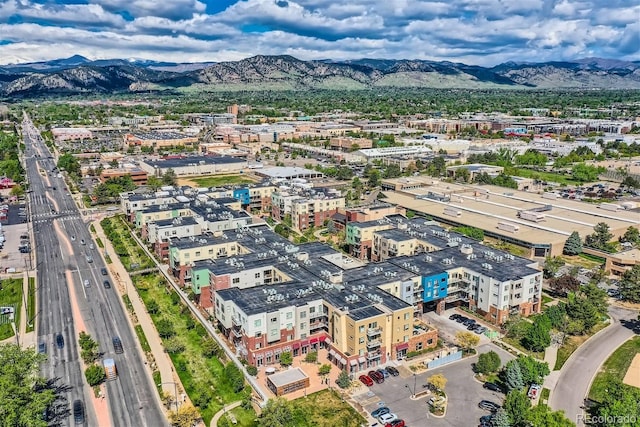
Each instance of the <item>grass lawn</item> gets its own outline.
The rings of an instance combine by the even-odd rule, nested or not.
[[[633,359],[640,351],[640,337],[636,336],[619,347],[607,360],[604,364],[601,370],[596,376],[589,392],[589,398],[598,402],[602,401],[608,392],[608,388],[612,382],[621,382],[623,379]]]
[[[124,266],[129,271],[148,268],[154,266],[153,262],[131,237],[129,227],[126,223],[121,215],[103,219],[101,223],[106,235],[111,241],[115,250]],[[137,267],[131,268],[132,264],[137,264]]]
[[[600,322],[594,327],[592,331],[588,334],[577,336],[570,336],[565,339],[564,344],[560,347],[558,349],[556,362],[553,370],[560,370],[564,364],[573,352],[588,339],[596,333],[608,325],[608,323]]]
[[[544,352],[535,352],[525,349],[518,340],[510,337],[503,337],[502,340],[503,341],[519,350],[525,354],[529,355],[540,360],[544,360]]]
[[[199,187],[214,187],[230,185],[238,185],[255,183],[255,181],[242,175],[226,175],[224,176],[214,176],[199,178],[189,179]]]
[[[301,398],[294,401],[295,406],[299,409],[300,419],[296,419],[291,425],[303,426],[326,427],[340,426],[341,427],[358,427],[362,425],[366,425],[366,420],[352,407],[347,402],[343,401],[339,394],[333,390],[325,390],[309,395],[305,398]]]
[[[27,299],[27,308],[28,312],[26,313],[27,319],[26,332],[30,332],[34,330],[34,319],[36,311],[36,297],[35,282],[35,278],[29,276],[29,289]]]
[[[135,325],[135,327],[134,328],[139,341],[144,352],[148,353],[151,352],[150,346],[147,340],[141,325]]]
[[[560,184],[573,185],[577,184],[581,186],[582,182],[574,180],[570,175],[566,175],[558,173],[542,171],[537,171],[529,169],[519,168],[514,168],[508,172],[519,177],[538,179],[549,182],[555,182]]]
[[[541,405],[546,404],[550,396],[550,390],[546,388],[543,388],[541,391],[539,402],[538,404]]]
[[[205,330],[199,325],[191,329],[187,329],[186,320],[192,315],[188,312],[183,312],[181,303],[176,303],[171,291],[167,289],[164,278],[157,274],[141,276],[134,276],[132,279],[143,301],[147,305],[152,299],[159,304],[159,311],[151,316],[155,324],[162,319],[168,319],[172,324],[175,330],[175,336],[169,339],[179,341],[184,347],[184,352],[170,354],[174,366],[188,395],[192,398],[202,390],[211,390],[212,395],[221,399],[213,398],[206,407],[200,407],[200,412],[207,426],[215,413],[221,409],[223,404],[230,403],[247,397],[246,393],[235,393],[225,380],[224,369],[224,364],[216,358],[208,358],[202,355],[202,338],[208,336]],[[243,419],[250,419],[252,425],[256,415],[251,409],[249,414],[238,416],[238,420]],[[240,408],[238,412],[247,411]]]
[[[545,306],[554,300],[553,298],[544,293],[542,293],[542,302],[543,306]]]
[[[0,307],[13,307],[15,310],[15,322],[17,328],[19,326],[22,304],[22,292],[23,278],[17,278],[15,279],[5,279],[0,282]],[[14,332],[10,322],[9,321],[9,315],[1,315],[1,320],[7,323],[0,324],[0,340],[2,340],[14,336]]]

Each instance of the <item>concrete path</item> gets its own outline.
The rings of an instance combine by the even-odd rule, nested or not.
[[[172,362],[165,350],[154,324],[143,302],[136,291],[134,286],[126,270],[117,256],[111,243],[104,233],[104,232],[98,220],[93,222],[96,232],[96,236],[104,243],[104,248],[97,247],[103,258],[105,249],[111,259],[112,263],[107,265],[114,280],[118,284],[117,289],[120,294],[127,294],[132,304],[135,316],[143,331],[151,349],[155,362],[155,366],[150,366],[150,371],[158,370],[160,373],[163,391],[169,395],[175,397],[175,388],[173,383],[178,384],[178,393],[180,394],[184,389],[178,376],[174,371]],[[127,316],[133,328],[134,324],[130,316]],[[183,400],[178,396],[179,402]],[[161,402],[161,407],[164,407]]]
[[[594,378],[599,371],[602,365],[615,350],[638,332],[639,324],[637,318],[638,310],[630,310],[610,305],[609,312],[611,319],[611,325],[598,332],[579,347],[569,358],[559,372],[556,383],[550,390],[549,406],[554,410],[564,410],[567,417],[576,423],[578,427],[585,426],[583,406]]]
[[[238,407],[242,404],[242,401],[237,401],[235,402],[234,402],[224,406],[222,410],[218,411],[213,417],[210,424],[210,427],[217,427],[218,420],[223,416],[226,412]]]

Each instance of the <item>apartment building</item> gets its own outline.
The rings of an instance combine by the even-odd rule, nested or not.
[[[146,236],[147,242],[153,246],[154,251],[160,259],[168,259],[169,249],[169,240],[173,238],[181,238],[201,235],[203,231],[202,226],[193,216],[180,216],[174,218],[162,220],[157,220],[148,223]]]
[[[118,178],[126,176],[130,176],[133,182],[138,186],[142,185],[146,185],[148,176],[146,172],[141,169],[137,168],[114,168],[112,169],[106,169],[101,172],[99,177],[101,182],[105,183],[104,182],[109,179],[114,178]]]
[[[372,140],[367,138],[343,137],[335,137],[331,138],[329,142],[332,149],[344,151],[351,151],[354,149],[363,149],[372,148]]]
[[[304,198],[293,200],[291,206],[292,229],[302,232],[309,228],[323,226],[324,222],[329,219],[334,214],[345,207],[345,198],[334,193],[327,193],[320,195],[310,196],[313,198]]]
[[[177,132],[173,131],[166,131],[162,132],[142,132],[128,133],[124,135],[124,142],[127,147],[151,147],[155,150],[160,148],[164,148],[180,146],[193,146],[198,143],[198,138]]]
[[[134,224],[136,228],[141,230],[142,237],[146,239],[147,233],[147,224],[155,221],[172,219],[184,216],[192,216],[192,211],[189,203],[170,203],[172,204],[155,205],[151,205],[141,210],[135,211],[134,216],[135,214]]]
[[[345,237],[346,242],[348,246],[350,255],[358,259],[365,260],[372,260],[372,255],[373,241],[375,232],[390,229],[393,227],[390,223],[375,221],[367,221],[365,222],[353,222],[347,223]]]
[[[270,212],[272,204],[272,194],[276,191],[276,187],[270,184],[258,184],[258,185],[241,188],[237,188],[233,190],[233,198],[239,200],[242,208],[250,212],[258,211],[259,212]]]
[[[172,192],[146,193],[137,193],[129,192],[129,193],[120,193],[120,202],[121,208],[130,221],[134,221],[136,212],[143,210],[151,206],[162,205],[177,203],[177,200]]]

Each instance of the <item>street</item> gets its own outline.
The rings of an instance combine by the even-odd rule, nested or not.
[[[55,165],[37,130],[25,114],[23,125],[27,176],[29,183],[29,219],[33,230],[36,265],[31,267],[37,271],[37,327],[38,341],[46,344],[49,362],[43,366],[43,374],[49,378],[60,378],[59,384],[69,385],[68,404],[80,399],[85,403],[86,413],[85,425],[102,427],[106,419],[113,426],[161,426],[167,423],[155,396],[156,388],[144,366],[143,358],[136,350],[135,336],[130,327],[116,291],[104,288],[102,284],[107,277],[99,273],[104,264],[98,253],[90,249],[91,236],[70,194],[66,192],[64,180],[52,172]],[[92,404],[93,392],[85,383],[82,361],[78,357],[77,339],[82,329],[98,341],[103,358],[114,358],[118,371],[118,379],[106,383],[106,398],[109,414],[96,414]],[[115,354],[111,341],[116,335],[120,338],[125,350],[123,354]],[[61,333],[65,344],[59,348],[55,336]],[[83,286],[85,280],[89,280],[89,286]],[[71,418],[62,422],[71,423]]]

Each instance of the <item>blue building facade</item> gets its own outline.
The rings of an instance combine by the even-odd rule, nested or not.
[[[250,193],[248,188],[237,188],[233,190],[233,198],[239,200],[242,206],[243,205],[249,205],[250,203]]]
[[[429,302],[441,299],[447,296],[448,292],[448,275],[445,271],[434,275],[426,276],[422,276],[423,298],[423,302]]]

